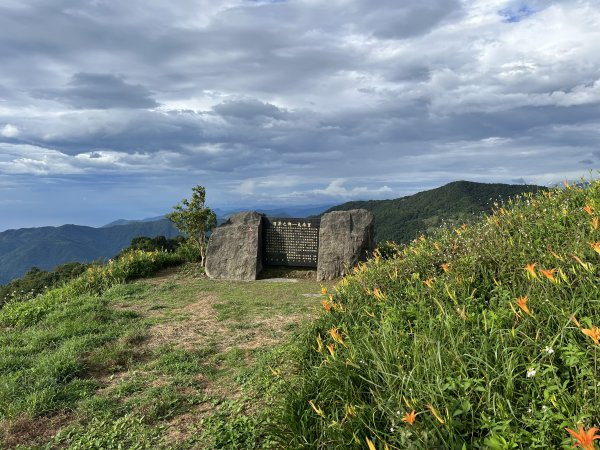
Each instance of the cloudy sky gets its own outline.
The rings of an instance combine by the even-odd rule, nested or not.
[[[214,207],[334,204],[353,199],[394,198],[462,179],[491,182],[547,184],[587,175],[600,165],[600,0],[528,1],[484,0],[212,0],[0,0],[0,229],[69,223],[100,225],[118,218],[142,218],[166,213],[198,183],[207,187],[209,204]]]

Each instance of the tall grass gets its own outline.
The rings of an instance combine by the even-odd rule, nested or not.
[[[347,449],[352,448],[428,449],[441,448],[570,448],[573,442],[565,428],[600,426],[600,338],[595,327],[600,325],[600,301],[598,267],[600,259],[600,182],[595,182],[585,188],[573,187],[525,196],[496,207],[495,213],[473,225],[443,230],[399,248],[387,260],[377,254],[341,282],[334,293],[324,295],[324,314],[307,329],[292,358],[297,361],[296,373],[287,374],[288,393],[279,405],[277,415],[279,439],[285,448]]]

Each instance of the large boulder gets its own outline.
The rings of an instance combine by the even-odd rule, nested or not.
[[[243,212],[233,216],[213,231],[208,243],[206,259],[206,273],[210,278],[247,281],[256,279],[262,268],[261,248],[262,230],[262,215],[256,212]]]
[[[375,248],[374,233],[374,217],[372,213],[363,209],[357,209],[348,211],[335,211],[323,215],[320,223],[317,275],[318,281],[330,280],[343,276],[360,261],[366,259]]]

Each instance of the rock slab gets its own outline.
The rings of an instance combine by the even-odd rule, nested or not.
[[[210,278],[246,281],[255,280],[262,269],[261,244],[262,236],[262,214],[255,212],[243,212],[233,216],[213,231],[208,243],[206,261],[206,273]]]
[[[335,211],[322,215],[319,234],[319,244],[317,274],[317,281],[331,280],[345,275],[359,262],[366,259],[375,248],[374,231],[374,217],[372,213],[363,209],[358,209],[347,211]]]

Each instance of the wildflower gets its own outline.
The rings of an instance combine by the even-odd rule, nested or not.
[[[427,407],[434,416],[439,422],[443,424],[445,423],[444,419],[440,416],[436,409],[430,404],[427,405]]]
[[[330,344],[326,346],[328,350],[331,355],[331,356],[335,356],[335,348],[334,344]]]
[[[557,271],[557,269],[540,269],[540,271],[545,277],[551,281],[555,281],[555,279],[554,275]]]
[[[450,267],[448,263],[445,263],[441,264],[441,268],[445,271],[443,272],[447,272],[449,271],[449,267]]]
[[[368,438],[366,438],[366,442],[369,449],[370,450],[376,450],[376,448],[373,442]]]
[[[536,263],[526,265],[525,269],[533,278],[537,278],[537,275],[535,269],[537,262],[534,262]]]
[[[580,426],[578,432],[568,428],[565,428],[571,435],[576,441],[573,447],[580,447],[586,450],[594,450],[594,440],[600,439],[600,435],[597,435],[598,428],[594,427],[591,428],[586,431],[582,426]]]
[[[595,326],[592,326],[591,329],[586,329],[582,328],[581,331],[586,335],[590,337],[595,343],[595,344],[600,345],[600,329]]]
[[[548,346],[546,346],[544,350],[544,352],[548,354],[549,355],[555,354],[554,353],[554,349],[552,347]]]
[[[322,302],[321,302],[324,308],[327,312],[330,312],[332,305],[326,300],[322,300]]]
[[[535,377],[536,373],[537,373],[535,369],[533,368],[528,368],[526,374],[527,378],[531,378]]]
[[[373,296],[378,300],[383,300],[386,298],[385,294],[382,293],[380,289],[376,287],[376,288],[373,289]]]
[[[528,301],[528,297],[526,296],[520,296],[516,301],[517,304],[520,308],[522,310],[527,314],[532,315],[528,307],[527,303]]]
[[[336,327],[334,327],[330,329],[329,332],[333,339],[340,344],[344,345],[344,342],[342,336],[338,331]]]
[[[322,409],[316,406],[315,405],[312,400],[308,400],[310,401],[308,402],[312,408],[319,416],[324,417],[324,413]]]
[[[321,287],[321,294],[323,295],[327,295],[328,291],[327,287]]]
[[[593,210],[593,206],[591,205],[587,205],[583,208],[585,212],[586,212],[591,216],[593,216],[594,211]]]
[[[600,242],[590,242],[589,244],[594,250],[595,251],[599,254],[600,254]]]
[[[433,279],[431,278],[429,278],[425,280],[422,282],[430,288],[434,287],[433,286]]]
[[[414,424],[416,418],[416,414],[415,410],[414,410],[409,413],[407,411],[402,418],[402,421],[412,425]]]

